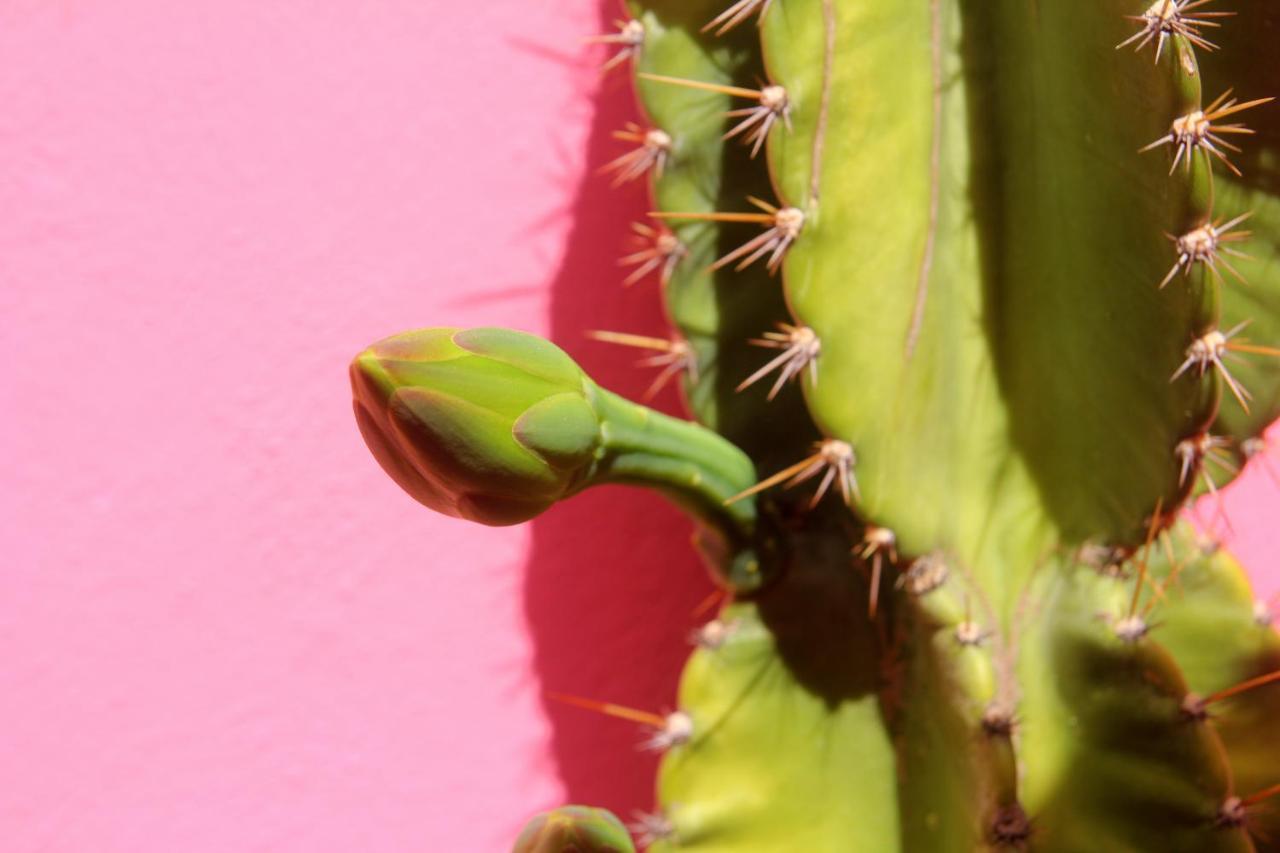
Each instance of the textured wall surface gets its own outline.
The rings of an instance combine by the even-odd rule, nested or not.
[[[632,727],[546,703],[542,690],[561,690],[655,708],[670,700],[693,609],[709,588],[684,544],[688,526],[658,500],[611,488],[578,498],[528,527],[492,532],[431,515],[397,491],[364,451],[350,413],[345,364],[364,343],[411,326],[505,324],[554,335],[607,384],[634,395],[645,385],[625,355],[583,340],[586,327],[653,333],[662,321],[651,289],[621,290],[613,260],[644,200],[638,189],[611,194],[591,172],[617,149],[606,137],[632,110],[625,79],[599,77],[578,39],[614,15],[596,0],[304,2],[300,0],[13,0],[0,5],[0,736],[0,849],[6,851],[501,851],[526,814],[566,797],[590,798],[626,813],[646,806],[651,759],[637,755]],[[1280,590],[1279,485],[1261,469],[1229,494],[1228,513],[1263,591]]]

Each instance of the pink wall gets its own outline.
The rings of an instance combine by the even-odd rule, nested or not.
[[[610,193],[590,172],[614,149],[605,136],[631,109],[624,79],[600,79],[577,39],[614,15],[597,1],[448,3],[414,0],[318,3],[301,0],[20,0],[0,6],[0,388],[0,538],[0,848],[9,851],[296,851],[503,850],[525,815],[567,797],[591,798],[625,812],[647,806],[651,761],[635,754],[632,728],[543,702],[547,688],[656,708],[671,698],[691,609],[709,588],[682,542],[688,526],[656,498],[605,489],[558,508],[532,526],[495,532],[434,516],[415,506],[380,473],[358,439],[349,408],[344,365],[365,342],[412,325],[508,324],[556,336],[606,383],[635,394],[644,384],[622,356],[581,339],[588,326],[655,332],[661,322],[651,289],[620,290],[613,259],[643,195]],[[1280,588],[1280,540],[1270,520],[1280,487],[1258,474],[1231,495],[1231,515],[1268,591]]]

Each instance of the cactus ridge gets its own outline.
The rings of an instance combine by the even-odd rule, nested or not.
[[[662,751],[657,809],[631,827],[641,848],[707,851],[1243,851],[1280,849],[1274,798],[1280,788],[1280,638],[1234,560],[1181,517],[1190,500],[1217,491],[1265,450],[1265,431],[1280,415],[1280,256],[1280,127],[1270,91],[1280,92],[1280,67],[1265,61],[1280,32],[1280,11],[1259,5],[1236,13],[1204,0],[1078,4],[953,0],[900,4],[845,0],[627,0],[628,18],[592,41],[608,46],[606,69],[632,67],[642,117],[614,134],[624,149],[600,170],[616,185],[648,183],[653,211],[622,260],[626,287],[655,279],[674,332],[669,338],[598,330],[595,340],[643,351],[640,366],[658,370],[646,397],[678,378],[693,426],[614,397],[537,345],[483,330],[478,352],[458,357],[430,331],[372,346],[352,369],[365,436],[389,472],[425,504],[496,524],[522,519],[597,482],[631,482],[660,488],[700,520],[699,546],[725,595],[717,613],[694,631],[675,711],[663,715],[580,697],[554,698],[644,726],[646,747]],[[493,384],[525,363],[555,366],[551,383]]]

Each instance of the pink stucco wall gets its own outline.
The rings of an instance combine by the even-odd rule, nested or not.
[[[656,498],[608,488],[574,500],[527,527],[490,531],[425,513],[385,479],[362,446],[350,415],[344,365],[365,342],[412,325],[508,324],[557,337],[607,384],[635,393],[644,385],[623,356],[582,340],[588,326],[656,332],[662,322],[651,290],[620,290],[613,255],[644,200],[637,190],[614,195],[590,174],[612,148],[605,135],[629,115],[625,81],[599,77],[578,40],[614,15],[597,0],[445,2],[393,0],[329,3],[300,0],[22,0],[0,4],[0,600],[0,849],[7,852],[502,850],[526,814],[566,798],[590,798],[624,812],[647,806],[651,760],[636,753],[632,728],[545,702],[545,688],[657,708],[670,701],[692,609],[709,588],[683,543],[688,526]],[[1280,588],[1280,540],[1272,523],[1280,486],[1258,473],[1230,495],[1231,518],[1267,592]]]

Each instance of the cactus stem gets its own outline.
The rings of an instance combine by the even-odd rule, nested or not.
[[[688,250],[678,238],[668,230],[656,228],[644,223],[632,223],[632,229],[640,245],[637,250],[619,259],[619,266],[635,266],[623,281],[624,287],[630,287],[654,271],[658,271],[660,284],[666,288],[678,262],[688,254]]]
[[[633,813],[634,822],[627,826],[642,847],[648,847],[660,842],[673,839],[676,833],[673,823],[662,812],[648,813],[638,811]]]
[[[701,32],[715,31],[715,35],[722,36],[758,12],[761,20],[770,7],[772,0],[738,0],[733,5],[702,27]]]
[[[673,144],[671,136],[661,129],[653,128],[647,130],[630,121],[624,130],[613,132],[613,138],[640,146],[614,159],[599,169],[599,174],[613,174],[611,186],[617,188],[650,172],[657,178],[661,178]]]
[[[784,469],[724,502],[728,505],[768,489],[785,481],[785,487],[790,488],[821,475],[822,479],[810,503],[811,508],[817,505],[833,484],[837,484],[845,504],[849,505],[854,497],[860,499],[856,478],[853,471],[857,459],[852,446],[843,441],[832,439],[816,442],[814,454],[795,464]]]
[[[1195,340],[1186,350],[1186,358],[1169,381],[1174,382],[1194,366],[1198,376],[1203,376],[1211,366],[1217,370],[1243,409],[1248,413],[1251,396],[1234,378],[1223,360],[1229,350],[1252,352],[1244,343],[1231,344],[1231,339],[1249,324],[1245,321],[1225,333],[1215,329]],[[1273,351],[1269,348],[1262,347],[1253,349],[1261,350],[1280,355],[1280,351]]]
[[[821,349],[821,343],[815,332],[809,327],[778,323],[778,332],[764,332],[762,338],[749,340],[749,344],[783,351],[738,385],[735,390],[741,392],[777,369],[779,374],[767,396],[767,400],[773,400],[784,385],[808,368],[812,382],[817,383],[817,362]]]
[[[1218,146],[1239,153],[1241,149],[1221,138],[1218,134],[1251,134],[1255,132],[1241,124],[1220,125],[1214,126],[1213,122],[1248,109],[1274,101],[1272,96],[1239,104],[1234,98],[1229,99],[1233,91],[1229,89],[1204,110],[1197,110],[1174,120],[1169,134],[1140,149],[1140,153],[1145,153],[1167,144],[1174,144],[1176,153],[1170,169],[1171,175],[1182,161],[1189,171],[1194,151],[1198,149],[1205,153],[1206,158],[1211,154],[1217,157],[1238,177],[1242,174]]]
[[[662,369],[644,393],[642,399],[647,402],[659,393],[673,377],[682,372],[686,372],[691,381],[697,381],[698,375],[696,355],[688,342],[681,339],[666,339],[606,331],[588,331],[588,337],[603,342],[657,351],[658,355],[641,359],[636,364],[642,367],[661,367]]]
[[[752,145],[752,157],[757,155],[769,133],[780,118],[787,129],[791,127],[790,115],[791,107],[787,92],[782,86],[774,85],[765,86],[758,90],[640,72],[639,78],[709,91],[757,101],[755,106],[728,111],[725,116],[742,120],[721,137],[726,140],[742,135],[746,144]]]
[[[1175,243],[1178,259],[1158,288],[1163,289],[1176,275],[1180,268],[1186,275],[1197,262],[1204,263],[1220,284],[1224,280],[1216,267],[1219,262],[1242,283],[1247,283],[1244,278],[1219,252],[1242,258],[1249,258],[1245,254],[1222,244],[1246,240],[1252,232],[1232,232],[1233,228],[1251,216],[1252,212],[1241,215],[1225,223],[1207,223],[1180,236],[1165,235]]]
[[[862,541],[854,549],[855,553],[864,560],[871,559],[872,573],[870,582],[868,612],[869,618],[874,620],[877,614],[879,593],[884,559],[887,557],[892,564],[898,562],[897,541],[896,534],[889,528],[868,524],[865,529]]]
[[[749,201],[763,212],[758,213],[742,212],[670,213],[658,211],[649,213],[656,218],[679,220],[702,220],[724,222],[747,222],[770,226],[764,232],[725,255],[711,265],[710,270],[714,271],[738,261],[735,271],[741,271],[768,254],[767,268],[772,273],[776,272],[786,252],[802,231],[806,216],[799,208],[789,207],[779,208],[755,197],[748,197]]]
[[[693,723],[688,714],[678,711],[664,716],[611,703],[602,702],[572,695],[548,692],[547,696],[552,700],[617,718],[639,723],[653,730],[650,736],[641,745],[644,750],[663,751],[687,743],[693,736]]]
[[[1135,51],[1141,52],[1153,39],[1157,40],[1155,61],[1158,62],[1167,39],[1172,35],[1180,35],[1196,46],[1209,51],[1215,50],[1217,46],[1206,40],[1199,31],[1199,27],[1219,27],[1218,23],[1209,19],[1233,16],[1233,12],[1195,12],[1191,11],[1214,1],[1210,0],[1155,0],[1141,16],[1124,16],[1129,20],[1139,23],[1143,26],[1138,32],[1115,47],[1119,49],[1138,41]]]
[[[645,27],[640,20],[615,20],[617,32],[586,37],[587,43],[617,46],[619,50],[602,66],[602,73],[606,73],[630,59],[638,57],[642,50],[645,38]]]

